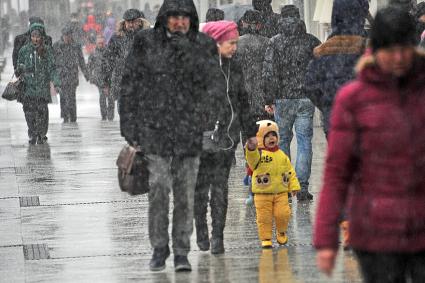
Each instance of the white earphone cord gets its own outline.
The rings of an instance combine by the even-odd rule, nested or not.
[[[225,151],[230,150],[234,147],[235,143],[231,136],[230,135],[230,129],[234,120],[234,110],[230,97],[229,93],[230,85],[229,87],[230,81],[230,62],[229,60],[228,71],[228,75],[226,75],[222,68],[222,62],[221,53],[220,56],[220,69],[225,78],[226,82],[226,94],[231,111],[231,118],[230,122],[227,127],[227,136],[231,142],[231,146],[227,148],[220,148]]]

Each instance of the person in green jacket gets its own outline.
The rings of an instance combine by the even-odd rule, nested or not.
[[[45,30],[43,24],[35,23],[30,26],[31,42],[20,49],[18,57],[18,66],[17,73],[24,83],[24,90],[22,96],[17,100],[23,104],[23,109],[28,128],[29,144],[42,144],[46,142],[47,136],[49,117],[48,103],[52,103],[50,92],[50,83],[52,81],[58,92],[60,85],[60,81],[56,72],[52,47],[44,45]]]

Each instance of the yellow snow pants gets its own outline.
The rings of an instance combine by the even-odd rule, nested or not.
[[[272,240],[273,219],[275,220],[276,228],[276,233],[286,233],[291,214],[291,211],[288,200],[288,192],[277,194],[255,194],[254,199],[256,210],[257,224],[259,237],[261,241],[266,240]]]

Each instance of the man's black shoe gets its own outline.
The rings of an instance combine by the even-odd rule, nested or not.
[[[43,140],[45,139],[40,136],[38,136],[37,139],[36,143],[39,144],[44,144],[46,140]]]
[[[174,261],[175,271],[178,272],[186,271],[190,271],[192,270],[191,265],[188,260],[187,257],[188,256],[181,256],[177,255],[174,257]]]
[[[210,248],[210,244],[209,240],[203,240],[205,241],[201,241],[197,242],[197,244],[200,250],[203,251],[208,251]]]
[[[223,254],[225,252],[223,240],[222,238],[212,238],[211,243],[211,253],[214,254]]]
[[[33,139],[32,137],[29,141],[30,146],[31,145],[35,145],[37,140],[37,139],[35,136]]]
[[[170,253],[170,251],[168,245],[166,247],[158,248],[154,248],[154,251],[151,259],[149,264],[150,266],[150,270],[153,271],[160,271],[164,269],[165,269],[165,262],[168,257],[169,257]]]

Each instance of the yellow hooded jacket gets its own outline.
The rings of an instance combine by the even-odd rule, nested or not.
[[[288,157],[281,149],[273,150],[262,149],[260,152],[259,148],[251,151],[246,147],[246,159],[249,166],[253,172],[252,179],[252,192],[255,194],[275,194],[287,192],[292,192],[300,190],[300,185],[293,167]],[[264,138],[269,132],[273,131],[278,134],[278,126],[273,122],[267,120],[259,122],[260,126],[257,135],[258,142],[260,147],[264,149]]]

